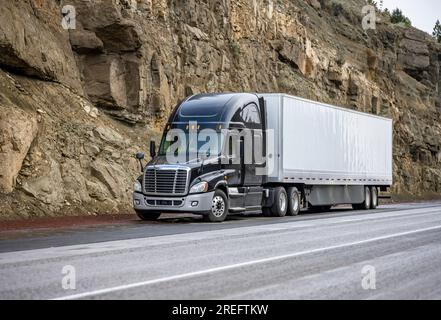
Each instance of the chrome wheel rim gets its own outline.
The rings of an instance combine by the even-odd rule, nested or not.
[[[286,206],[287,198],[285,194],[283,193],[281,193],[279,199],[279,205],[281,212],[284,212],[286,210]]]
[[[366,191],[366,207],[369,207],[371,202],[371,196],[369,191]]]
[[[213,198],[212,205],[212,212],[215,217],[220,217],[224,214],[225,210],[225,203],[224,199],[220,196],[216,196]]]
[[[296,193],[294,193],[292,199],[292,207],[294,208],[292,208],[294,212],[298,212],[297,211],[299,207],[299,201],[298,197]]]

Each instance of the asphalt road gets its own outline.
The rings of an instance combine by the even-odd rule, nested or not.
[[[374,211],[335,210],[320,214],[303,214],[297,217],[273,218],[236,216],[221,224],[207,224],[194,217],[164,219],[156,223],[134,222],[128,224],[63,231],[47,231],[43,234],[32,234],[12,239],[2,236],[0,242],[0,299],[441,299],[441,202],[430,203],[388,205]],[[69,284],[75,284],[75,289],[68,289]]]

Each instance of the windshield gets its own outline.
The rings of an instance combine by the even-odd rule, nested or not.
[[[177,162],[189,161],[197,159],[206,159],[220,156],[225,135],[221,131],[222,125],[217,123],[209,124],[204,123],[203,126],[195,124],[176,124],[168,125],[162,138],[159,150],[159,155],[177,159]]]

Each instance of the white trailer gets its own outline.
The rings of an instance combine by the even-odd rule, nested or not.
[[[392,120],[377,116],[284,94],[260,94],[265,101],[267,129],[272,131],[274,135],[274,154],[268,157],[272,163],[268,167],[272,169],[268,174],[267,181],[269,185],[292,184],[305,187],[302,193],[306,194],[307,202],[314,206],[326,206],[343,203],[356,203],[364,201],[366,197],[378,197],[378,186],[382,189],[392,185],[392,161],[393,125]],[[272,137],[268,134],[267,139]]]

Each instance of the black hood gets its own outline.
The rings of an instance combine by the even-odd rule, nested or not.
[[[161,165],[176,165],[183,166],[191,168],[196,168],[201,167],[201,162],[199,161],[198,163],[197,159],[192,159],[192,160],[180,163],[174,163],[172,164],[168,162],[166,156],[158,156],[148,163],[148,166]]]

